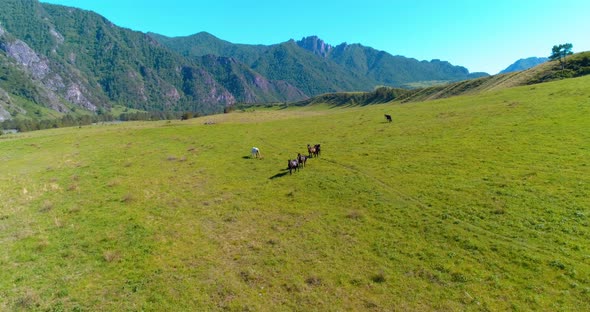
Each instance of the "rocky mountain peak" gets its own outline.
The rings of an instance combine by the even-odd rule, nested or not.
[[[299,46],[319,56],[326,57],[333,48],[332,46],[324,42],[323,40],[316,36],[312,36],[308,37],[305,37],[295,43]]]

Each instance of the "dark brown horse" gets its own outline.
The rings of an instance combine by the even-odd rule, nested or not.
[[[388,122],[392,122],[392,118],[391,115],[386,114],[384,115],[386,119]]]
[[[315,149],[315,154],[313,154],[317,157],[321,156],[320,155],[321,148],[320,144],[316,144],[314,147]]]
[[[299,169],[298,161],[296,159],[290,160],[289,158],[288,163],[288,168],[290,176],[292,174],[292,170],[298,171]]]
[[[298,153],[297,160],[300,167],[305,167],[305,163],[306,163],[308,157],[304,155],[303,155],[300,153]]]

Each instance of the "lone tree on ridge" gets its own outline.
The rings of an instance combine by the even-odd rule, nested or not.
[[[566,63],[566,57],[567,55],[571,55],[573,54],[572,50],[573,46],[571,43],[565,43],[567,44],[554,45],[552,49],[552,53],[549,57],[550,60],[559,60],[561,67],[562,70],[565,69]]]

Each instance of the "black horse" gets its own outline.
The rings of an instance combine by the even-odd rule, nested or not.
[[[391,115],[386,114],[384,115],[386,119],[388,122],[392,122],[392,118]]]
[[[299,169],[298,161],[296,159],[290,160],[289,158],[288,163],[288,168],[290,176],[292,174],[292,170],[298,171]]]
[[[319,157],[320,156],[321,148],[320,144],[317,144],[314,146],[315,150],[315,157]]]
[[[299,165],[299,167],[305,167],[305,163],[306,163],[308,157],[304,155],[303,156],[300,152],[299,154],[298,152],[297,161]]]

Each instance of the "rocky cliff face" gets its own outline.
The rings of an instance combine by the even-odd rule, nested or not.
[[[19,69],[30,75],[32,81],[38,88],[39,96],[43,99],[43,103],[38,103],[47,107],[60,112],[68,112],[69,108],[64,102],[68,102],[92,111],[96,110],[97,106],[87,99],[86,95],[88,92],[84,87],[75,82],[77,78],[71,79],[64,79],[54,67],[59,66],[53,63],[46,57],[37,53],[24,42],[18,39],[12,39],[8,37],[8,33],[0,25],[0,51],[4,53]],[[64,39],[62,36],[53,30],[54,36]]]
[[[228,57],[221,57],[210,55],[200,58],[200,64],[206,69],[217,77],[224,77],[217,80],[232,93],[235,102],[250,103],[282,102],[287,101],[296,101],[308,98],[302,91],[284,81],[280,81],[270,80],[241,63],[234,58]]]
[[[10,107],[11,103],[10,97],[6,91],[1,88],[0,89],[0,121],[3,121],[11,118],[11,114],[8,112],[7,108]]]
[[[48,63],[46,58],[42,59],[25,43],[19,40],[16,40],[12,42],[4,42],[0,47],[1,48],[20,65],[24,67],[32,74],[33,78],[40,80],[46,77],[49,72],[50,72]]]
[[[216,113],[237,102],[236,97],[215,75],[187,59],[169,50],[147,35],[118,27],[95,13],[54,5],[42,4],[35,0],[29,0],[25,3],[20,0],[7,0],[12,1],[6,10],[0,10],[0,76],[9,77],[0,84],[8,94],[36,105],[43,106],[66,114],[75,107],[94,112],[101,108],[107,109],[114,103],[145,110],[191,110],[203,113]],[[2,118],[12,118],[8,112],[14,111],[5,103],[2,107]]]
[[[333,48],[332,46],[326,43],[322,40],[316,36],[312,36],[308,37],[304,37],[299,41],[297,41],[297,45],[319,56],[323,57],[327,57],[330,52]]]

